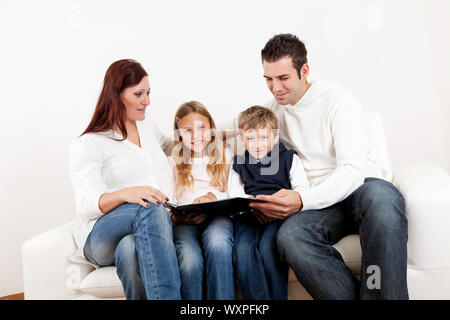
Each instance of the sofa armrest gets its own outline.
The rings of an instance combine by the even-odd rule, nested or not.
[[[79,283],[86,275],[94,270],[94,267],[87,264],[77,263],[70,260],[77,249],[72,233],[74,223],[73,221],[44,232],[26,241],[22,247],[24,290],[25,299],[73,299],[83,294],[78,288]]]
[[[432,164],[420,164],[405,166],[394,172],[393,183],[405,198],[406,214],[408,221],[408,267],[416,269],[427,269],[446,268],[450,267],[450,235],[449,231],[450,225],[450,176],[442,169],[436,165]]]

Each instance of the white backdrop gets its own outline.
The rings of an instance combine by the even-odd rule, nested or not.
[[[9,1],[1,0],[0,5],[0,96],[2,137],[0,146],[0,296],[23,291],[22,275],[21,246],[25,240],[45,230],[71,220],[75,214],[73,197],[68,174],[68,142],[84,130],[92,114],[106,69],[115,59],[130,58],[140,61],[149,74],[152,91],[149,116],[155,118],[161,130],[169,134],[175,109],[183,102],[194,99],[205,104],[218,122],[232,117],[248,106],[265,102],[271,97],[265,85],[260,59],[260,51],[268,39],[275,34],[285,32],[296,33],[308,46],[311,78],[330,81],[353,90],[367,110],[380,112],[384,121],[393,168],[409,163],[434,162],[450,172],[450,115],[449,70],[450,42],[448,37],[450,2],[446,0],[345,0],[211,1],[163,0],[141,1]]]

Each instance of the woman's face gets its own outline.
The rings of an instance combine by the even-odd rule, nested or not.
[[[140,83],[135,86],[130,87],[126,88],[122,91],[120,95],[123,103],[124,103],[126,111],[127,119],[129,121],[144,120],[146,107],[150,104],[149,93],[150,95],[150,90],[148,76],[144,76],[140,82]]]
[[[211,134],[211,128],[210,123],[208,118],[198,113],[194,112],[185,116],[179,121],[178,126],[183,143],[186,148],[191,151],[191,155],[194,157],[200,157],[204,156],[204,151],[212,139]]]

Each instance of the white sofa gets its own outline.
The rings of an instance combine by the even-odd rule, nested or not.
[[[408,221],[408,267],[407,272],[409,295],[411,299],[450,299],[450,176],[438,166],[431,164],[419,164],[402,167],[391,174],[381,117],[376,113],[369,113],[368,118],[367,129],[369,140],[370,158],[381,165],[383,171],[371,172],[371,176],[378,176],[392,182],[400,190],[406,201],[406,213]],[[74,221],[65,224],[44,232],[26,241],[22,247],[24,287],[25,299],[124,299],[123,290],[114,266],[101,268],[88,262],[76,247],[72,233]],[[361,249],[358,235],[349,235],[335,244],[346,264],[355,276],[359,276],[361,264]],[[290,269],[288,288],[289,299],[312,299]]]

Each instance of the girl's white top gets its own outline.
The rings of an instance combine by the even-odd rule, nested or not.
[[[193,187],[184,191],[177,200],[175,195],[174,199],[177,201],[173,201],[179,205],[183,205],[192,203],[197,197],[203,196],[210,192],[214,194],[218,200],[226,199],[228,196],[226,190],[222,191],[218,188],[210,185],[211,178],[207,170],[207,166],[209,162],[209,158],[208,156],[200,158],[192,158],[192,163],[191,173],[193,177]],[[173,172],[173,179],[175,187],[174,189],[178,188],[175,179],[175,163],[171,156],[169,159]],[[232,155],[228,149],[226,149],[226,164],[229,166],[232,159]],[[227,174],[229,174],[229,169],[227,169]]]

